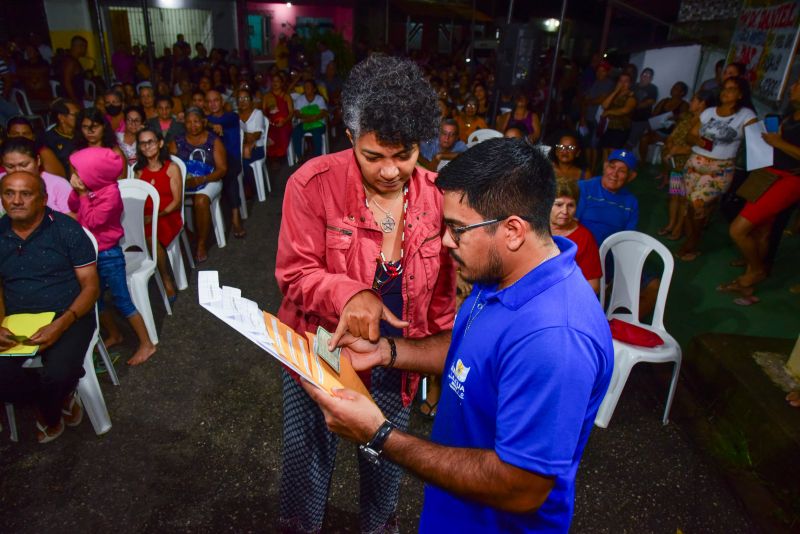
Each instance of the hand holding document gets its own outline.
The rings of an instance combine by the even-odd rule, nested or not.
[[[31,357],[36,355],[40,345],[32,345],[26,344],[29,338],[43,327],[51,323],[55,316],[55,312],[44,312],[42,313],[30,314],[26,313],[9,315],[4,318],[2,322],[2,326],[11,332],[18,344],[4,351],[0,352],[0,356],[15,357]]]
[[[766,143],[761,135],[767,131],[763,121],[759,121],[745,127],[746,159],[747,157],[747,171],[768,167],[773,165],[773,147]]]
[[[332,395],[333,389],[346,387],[357,391],[371,398],[366,388],[354,370],[348,357],[340,354],[340,350],[327,351],[327,342],[330,338],[330,333],[321,328],[317,330],[317,334],[307,333],[303,335],[297,333],[272,315],[262,311],[255,302],[242,297],[239,289],[226,286],[219,287],[218,271],[199,271],[198,276],[198,289],[199,303],[214,315],[243,335],[307,381]]]

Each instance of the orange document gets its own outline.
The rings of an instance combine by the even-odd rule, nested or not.
[[[315,335],[307,332],[305,338],[300,335],[267,312],[263,312],[268,334],[273,341],[275,350],[280,359],[296,372],[310,382],[330,393],[335,388],[346,388],[354,390],[370,398],[371,396],[356,372],[353,368],[349,358],[343,353],[340,362],[340,370],[338,374],[329,364],[310,350],[314,345]]]

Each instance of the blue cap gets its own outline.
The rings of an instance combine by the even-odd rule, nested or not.
[[[618,149],[611,153],[608,158],[608,162],[616,160],[621,161],[626,164],[629,170],[631,171],[635,170],[637,165],[638,161],[634,153],[628,150],[622,149]]]

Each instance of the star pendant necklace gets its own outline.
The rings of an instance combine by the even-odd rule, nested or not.
[[[371,202],[377,208],[384,213],[384,218],[379,223],[382,231],[387,234],[393,232],[396,227],[397,223],[390,210],[384,209],[374,198],[370,199],[368,198],[366,187],[364,187],[366,200],[366,206],[368,209]],[[402,196],[405,197],[407,192],[407,187],[406,185],[398,196]],[[404,201],[404,212],[406,205]]]

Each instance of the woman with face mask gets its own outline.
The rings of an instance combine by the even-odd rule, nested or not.
[[[109,123],[113,132],[117,133],[121,133],[125,131],[125,117],[123,111],[123,98],[121,94],[113,90],[107,92],[103,97],[104,105],[105,107],[106,119]]]

